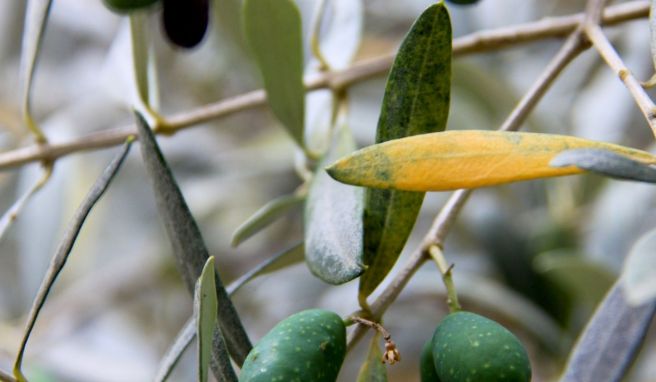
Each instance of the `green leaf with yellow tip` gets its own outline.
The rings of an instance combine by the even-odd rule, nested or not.
[[[532,133],[466,130],[435,133],[400,139],[367,147],[339,160],[326,170],[335,179],[344,183],[375,188],[420,191],[440,191],[491,186],[518,181],[577,174],[585,171],[575,166],[554,167],[549,164],[555,156],[566,150],[588,148],[610,151],[646,164],[656,164],[656,156],[647,152],[623,146],[569,136]]]
[[[364,267],[362,262],[363,252],[363,230],[362,217],[364,193],[363,189],[342,184],[332,179],[328,174],[320,170],[315,176],[310,187],[305,207],[305,254],[306,262],[312,273],[327,283],[340,284],[350,281],[362,274]],[[321,162],[319,168],[354,150],[355,146],[350,130],[344,127],[336,133],[335,143],[330,151]]]
[[[418,18],[406,36],[398,52],[388,78],[377,129],[376,142],[380,143],[399,138],[444,130],[447,122],[450,98],[452,35],[449,15],[443,3],[438,3],[427,8]],[[406,242],[414,225],[425,194],[383,190],[366,190],[364,219],[364,263],[368,268],[360,279],[360,297],[366,297],[377,287],[394,265]]]
[[[303,81],[303,48],[301,14],[293,0],[246,0],[244,4],[243,13],[244,34],[259,68],[261,72],[269,104],[273,113],[282,123],[296,142],[303,148],[304,130],[305,88]]]

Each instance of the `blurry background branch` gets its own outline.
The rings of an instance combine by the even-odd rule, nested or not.
[[[569,35],[584,21],[585,15],[581,13],[567,16],[548,18],[539,21],[475,33],[455,39],[453,43],[453,55],[458,56],[480,52],[493,51],[519,44],[551,38],[559,38]],[[119,145],[131,134],[135,134],[136,130],[134,126],[125,126],[103,130],[63,142],[28,146],[5,152],[0,154],[0,169],[6,169],[37,161],[52,160],[77,152],[94,150]],[[232,115],[236,113],[265,105],[266,99],[264,91],[260,89],[168,117],[166,127],[161,132],[165,134],[172,134],[178,131],[198,124]],[[308,91],[327,88],[339,90],[387,73],[395,56],[391,54],[360,62],[345,70],[322,73],[306,81]],[[603,25],[612,25],[647,16],[649,12],[649,1],[633,1],[606,8],[602,20]]]

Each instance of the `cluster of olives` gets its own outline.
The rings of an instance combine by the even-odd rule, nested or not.
[[[526,351],[517,338],[500,324],[479,315],[468,312],[455,312],[444,318],[422,350],[420,368],[422,382],[468,382],[485,381],[528,382],[531,378],[531,369]],[[346,328],[341,318],[333,312],[317,309],[312,309],[295,314],[280,322],[258,342],[246,359],[239,379],[243,382],[298,381],[335,382],[346,354]]]
[[[165,33],[169,41],[177,46],[185,48],[191,48],[200,43],[206,32],[209,21],[209,0],[188,0],[184,1],[174,0],[103,0],[108,7],[115,12],[125,14],[144,9],[153,6],[161,1],[162,11],[162,21]]]

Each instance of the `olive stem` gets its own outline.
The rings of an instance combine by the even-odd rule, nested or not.
[[[375,330],[381,334],[385,342],[385,351],[382,358],[382,363],[387,363],[392,365],[400,361],[401,359],[400,353],[394,342],[391,338],[390,334],[382,325],[378,323],[361,317],[355,316],[351,316],[350,320],[369,327]]]
[[[461,310],[454,281],[453,280],[452,273],[453,265],[448,265],[441,249],[438,245],[430,245],[428,252],[436,264],[441,274],[444,285],[447,291],[447,304],[451,313],[456,312]]]
[[[603,32],[601,28],[597,23],[591,25],[587,25],[585,29],[586,35],[600,55],[624,84],[642,113],[653,133],[656,137],[656,106],[647,93],[640,82],[635,77],[628,68]]]
[[[493,51],[529,42],[567,36],[580,25],[584,17],[583,12],[566,16],[552,17],[528,23],[478,32],[455,39],[453,43],[453,56],[457,57],[475,53]],[[14,149],[0,154],[0,170],[19,166],[29,163],[46,159],[52,160],[75,153],[106,148],[122,144],[127,136],[136,132],[134,124],[95,132],[60,143],[35,144]],[[261,107],[266,104],[266,96],[264,90],[260,89],[202,106],[166,117],[166,123],[154,132],[168,134],[213,120],[227,117],[236,113]],[[327,88],[342,89],[369,79],[387,74],[394,59],[394,55],[384,55],[376,58],[360,61],[347,69],[322,73],[305,82],[308,91]],[[614,25],[635,19],[647,17],[649,13],[649,1],[632,1],[605,8],[602,21],[607,25]]]
[[[323,54],[321,50],[319,38],[323,17],[325,13],[326,6],[327,0],[320,0],[318,4],[314,19],[310,44],[312,53],[319,62],[319,66],[318,70],[322,72],[330,71],[332,68]]]

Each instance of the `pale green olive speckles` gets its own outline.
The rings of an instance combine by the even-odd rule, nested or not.
[[[345,356],[346,348],[346,330],[342,319],[336,314],[327,310],[313,309],[297,313],[280,322],[268,333],[262,338],[249,354],[243,366],[239,380],[243,382],[261,382],[268,381],[303,382],[307,381],[328,382],[335,382]]]
[[[527,354],[523,346],[513,334],[496,322],[476,314],[468,312],[457,312],[448,315],[437,328],[432,338],[432,349],[434,365],[440,382],[470,382],[483,381],[528,382],[531,378],[531,370]]]

